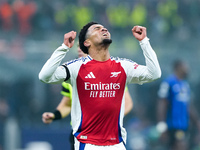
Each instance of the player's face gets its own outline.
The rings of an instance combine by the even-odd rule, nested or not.
[[[182,64],[179,68],[179,71],[182,77],[183,78],[187,78],[189,70],[187,65],[186,64]]]
[[[189,70],[187,65],[185,65],[187,64],[183,65],[183,74],[184,78],[187,78]]]
[[[95,46],[95,44],[99,44],[103,43],[103,41],[107,39],[110,40],[111,38],[111,36],[108,30],[103,26],[99,24],[95,24],[91,26],[90,26],[86,35],[86,39],[89,39]]]

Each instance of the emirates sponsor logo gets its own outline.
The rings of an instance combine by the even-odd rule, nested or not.
[[[94,97],[92,98],[100,97],[98,98],[114,97],[116,96],[116,90],[119,90],[120,88],[120,83],[101,83],[101,82],[94,84],[95,83],[85,82],[85,90],[91,91],[90,92],[89,98],[90,97]]]
[[[115,90],[120,89],[120,83],[101,83],[101,82],[94,84],[89,82],[85,82],[85,90]]]

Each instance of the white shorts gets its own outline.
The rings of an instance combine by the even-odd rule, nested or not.
[[[75,142],[74,147],[75,145],[75,150],[126,150],[125,146],[124,146],[123,142],[122,142],[118,144],[106,146],[100,146],[91,144],[87,144],[79,142],[75,137]]]

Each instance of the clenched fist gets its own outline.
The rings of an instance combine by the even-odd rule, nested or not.
[[[73,31],[66,33],[64,36],[64,42],[63,43],[70,48],[74,45],[74,43],[76,36],[76,32],[74,31]]]
[[[134,26],[132,29],[133,36],[138,40],[140,41],[144,39],[147,35],[146,30],[146,28],[141,26]]]
[[[55,115],[53,113],[49,112],[45,112],[44,114],[43,112],[42,119],[43,123],[44,123],[48,124],[52,122],[55,117]]]

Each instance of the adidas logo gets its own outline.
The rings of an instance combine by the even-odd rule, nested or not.
[[[96,78],[92,72],[91,72],[84,77],[86,78]]]

